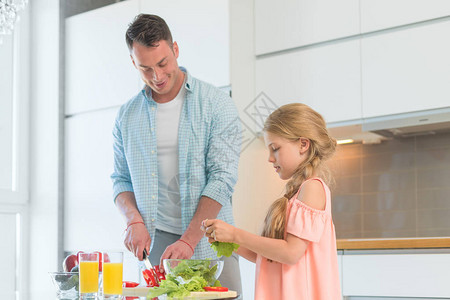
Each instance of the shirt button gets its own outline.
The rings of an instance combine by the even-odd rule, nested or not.
[[[150,220],[153,222],[156,220],[154,218]]]
[[[153,199],[157,198],[153,195],[152,198]]]
[[[155,151],[153,150],[151,152],[153,155]]]
[[[154,129],[155,128],[151,128],[152,133]]]
[[[152,176],[156,176],[155,173],[152,173]]]
[[[152,111],[156,110],[154,109],[156,108],[152,107]]]

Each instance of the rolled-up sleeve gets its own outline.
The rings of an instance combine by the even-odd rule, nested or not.
[[[131,181],[130,172],[128,166],[127,160],[125,154],[123,145],[122,134],[120,126],[120,112],[116,119],[113,131],[113,139],[114,161],[114,171],[111,176],[113,184],[113,199],[115,203],[117,196],[121,193],[127,191],[133,192],[133,186]]]
[[[219,203],[223,206],[231,202],[231,199],[238,176],[238,166],[241,147],[242,133],[240,121],[237,110],[231,98],[225,96],[217,104],[214,108],[206,156],[206,163],[207,183],[201,195],[211,198]]]

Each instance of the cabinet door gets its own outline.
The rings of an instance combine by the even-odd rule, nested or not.
[[[118,108],[88,112],[65,119],[66,136],[65,147],[65,178],[64,233],[65,251],[76,251],[80,249],[119,249],[123,247],[122,238],[123,229],[125,225],[119,212],[114,204],[112,196],[112,185],[110,177],[113,171],[113,142],[112,129]]]
[[[0,44],[0,139],[1,143],[0,152],[0,205],[5,204],[22,204],[27,202],[29,197],[28,192],[28,188],[29,166],[28,162],[29,154],[29,102],[28,79],[29,75],[28,52],[29,47],[27,40],[29,35],[22,31],[27,24],[28,17],[26,15],[21,24],[20,20],[16,25],[15,31],[13,35],[5,35],[0,37],[3,41]]]
[[[305,45],[352,35],[359,34],[359,0],[344,0],[340,1],[326,0],[318,0],[314,1],[304,0],[283,0],[279,1],[263,0],[258,0],[253,2],[255,3],[255,33],[256,53],[257,55],[301,46]]]
[[[256,63],[256,94],[263,92],[278,106],[294,102],[301,102],[311,106],[324,116],[327,122],[337,122],[357,119],[361,119],[360,77],[359,41],[349,41],[331,45],[316,47],[291,53],[258,59]]]
[[[66,20],[66,76],[65,80],[66,98],[66,114],[70,115],[82,112],[123,104],[136,94],[143,85],[136,70],[131,61],[128,49],[125,42],[125,33],[129,24],[138,13],[139,0],[131,0],[118,3],[71,17]]]
[[[15,213],[10,213],[0,212],[0,233],[2,246],[0,248],[1,265],[0,272],[0,286],[2,298],[7,299],[16,299],[15,295],[17,288],[17,265],[18,263],[17,258],[17,253],[20,249],[16,249],[17,242],[16,237],[18,228],[16,228],[17,221],[17,217]]]
[[[147,0],[141,0],[141,12],[145,13],[158,15],[164,19],[168,25],[171,31],[173,39],[177,42],[180,50],[180,54],[178,60],[178,64],[187,68],[191,75],[219,87],[230,85],[229,70],[229,7],[228,0],[192,0],[188,1],[180,0],[151,1]]]
[[[350,296],[393,297],[407,297],[446,298],[450,297],[449,275],[448,271],[450,267],[450,254],[370,254],[353,255],[343,255],[343,296]]]
[[[360,0],[361,6],[361,33],[379,30],[392,27],[404,25],[446,16],[450,15],[450,1],[446,0],[379,0],[375,1],[371,0]]]
[[[446,107],[450,105],[450,38],[450,21],[435,23],[417,27],[363,38],[361,47],[362,63],[362,86],[363,118]]]

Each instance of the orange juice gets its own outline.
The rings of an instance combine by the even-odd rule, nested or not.
[[[122,293],[123,266],[123,263],[103,263],[103,295],[121,295]]]
[[[79,289],[80,293],[98,293],[99,265],[98,261],[81,261],[79,265]]]

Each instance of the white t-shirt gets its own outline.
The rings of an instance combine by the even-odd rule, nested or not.
[[[183,233],[181,222],[181,208],[179,188],[179,172],[178,149],[178,134],[179,122],[186,91],[183,84],[177,96],[172,100],[163,104],[157,103],[156,121],[157,131],[157,151],[158,173],[158,208],[156,228],[161,230],[180,235]]]

